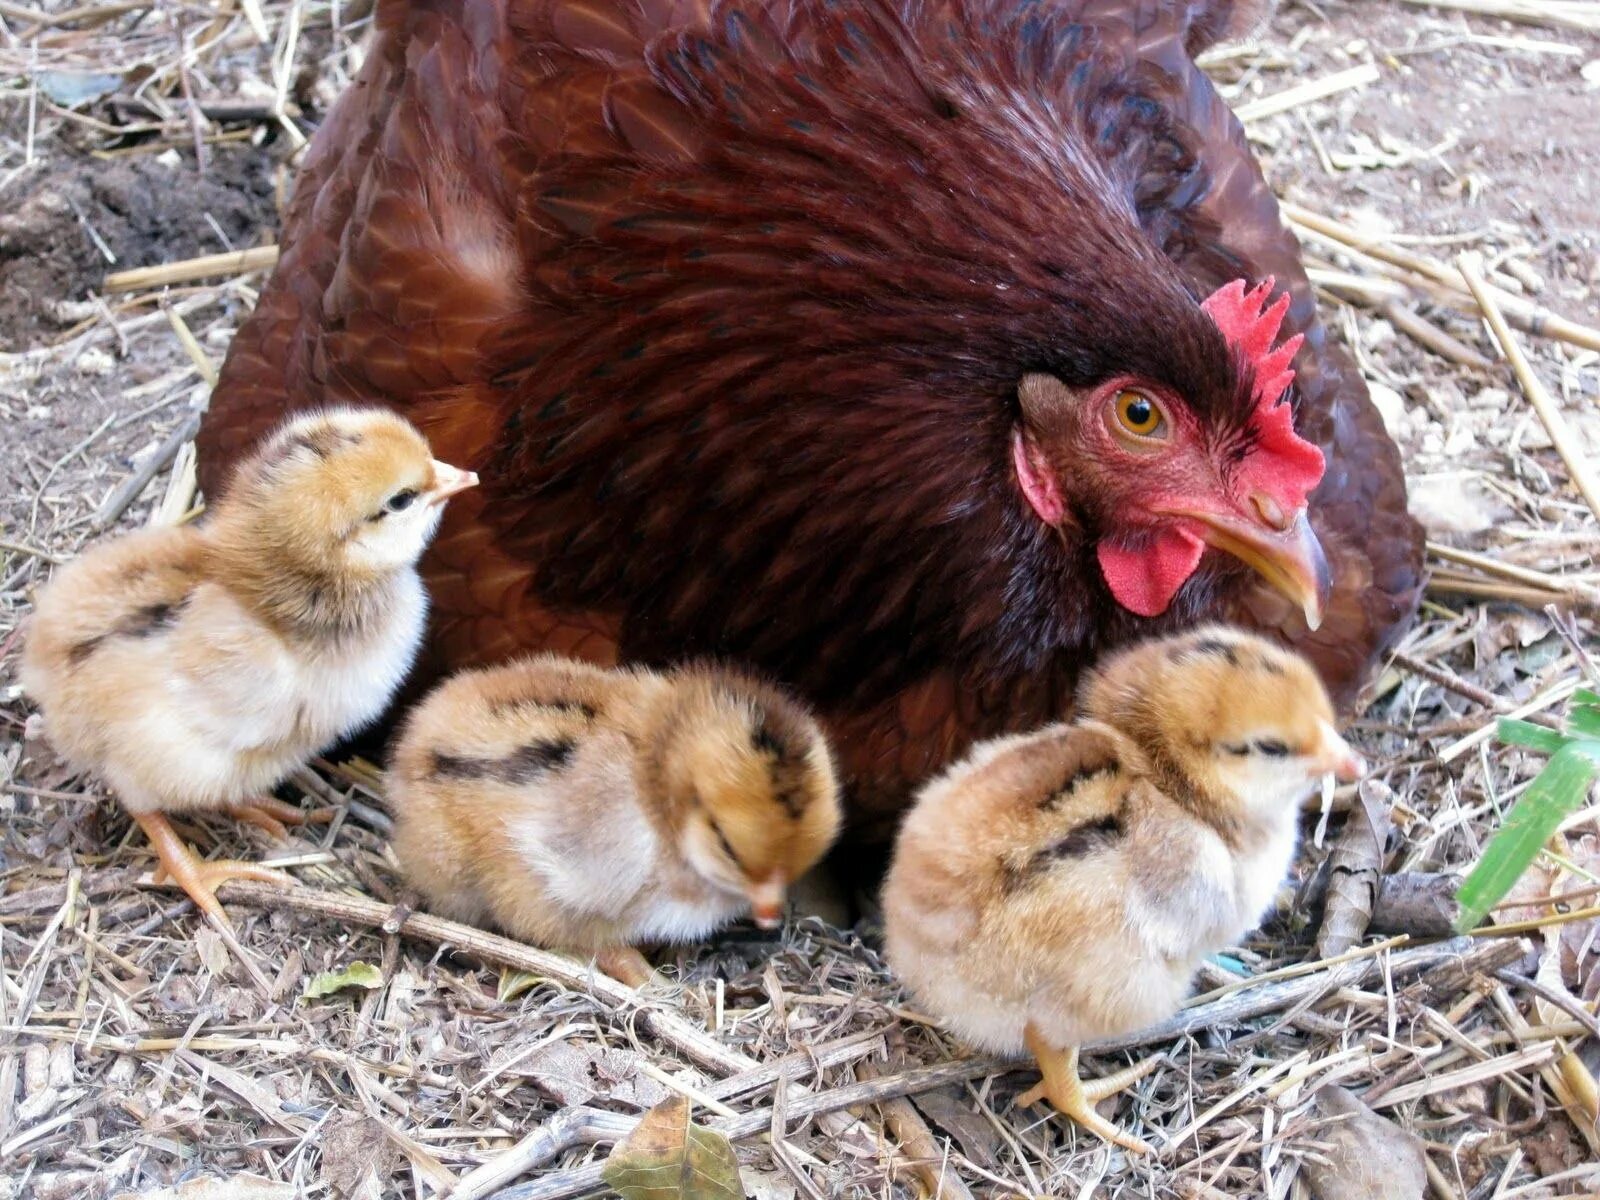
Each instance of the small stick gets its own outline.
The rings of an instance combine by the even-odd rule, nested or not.
[[[724,1075],[739,1074],[756,1063],[717,1042],[674,1013],[648,1007],[639,993],[578,961],[464,925],[421,913],[410,913],[398,929],[402,934],[437,944],[446,944],[483,962],[526,970],[592,996],[615,1009],[637,1009],[638,1020],[652,1035],[693,1062]],[[381,930],[394,912],[394,907],[361,897],[297,888],[284,889],[270,885],[238,880],[226,883],[218,892],[244,903],[269,908],[285,908]]]
[[[1489,370],[1493,365],[1490,360],[1402,304],[1391,300],[1378,305],[1378,312],[1395,327],[1426,348],[1448,360],[1475,370]]]
[[[201,414],[196,412],[188,415],[183,422],[170,433],[157,450],[111,492],[91,521],[91,529],[96,533],[103,532],[115,523],[151,482],[177,455],[182,447],[193,440],[200,428]]]
[[[276,266],[280,247],[272,245],[207,255],[151,267],[139,268],[108,274],[103,281],[103,290],[108,293],[120,293],[147,290],[219,276],[235,276]]]
[[[1600,32],[1600,6],[1590,3],[1556,0],[1543,0],[1537,4],[1524,0],[1401,0],[1414,6],[1449,9],[1533,25],[1573,29],[1588,32]]]
[[[1349,226],[1289,201],[1281,201],[1279,210],[1294,225],[1369,258],[1401,268],[1442,289],[1454,302],[1455,298],[1470,302],[1471,296],[1461,284],[1458,274],[1447,265],[1436,260],[1374,240]],[[1589,349],[1600,350],[1600,330],[1570,321],[1548,309],[1495,288],[1496,299],[1510,322],[1527,332],[1560,340]]]
[[[1403,652],[1395,651],[1392,655],[1392,661],[1406,670],[1497,713],[1503,714],[1510,711],[1512,705],[1475,684],[1461,678],[1443,667],[1417,659]]]
[[[949,1150],[938,1141],[909,1100],[899,1096],[879,1104],[888,1132],[899,1141],[902,1153],[909,1159],[917,1180],[927,1196],[935,1200],[974,1200],[972,1192],[951,1167]],[[883,1073],[870,1063],[865,1063],[856,1069],[858,1077],[867,1080],[883,1077]]]
[[[1282,113],[1305,104],[1319,100],[1342,91],[1365,86],[1378,80],[1381,74],[1375,64],[1366,63],[1314,80],[1307,81],[1270,96],[1264,97],[1239,106],[1234,113],[1243,124]]]
[[[1482,276],[1479,263],[1473,255],[1462,254],[1457,261],[1458,267],[1484,314],[1527,398],[1547,430],[1573,481],[1596,517],[1600,519],[1600,483],[1555,401],[1537,378],[1519,344],[1506,323],[1504,315]]]
[[[1487,574],[1495,575],[1536,588],[1556,592],[1572,592],[1589,601],[1598,600],[1595,590],[1554,575],[1512,563],[1507,563],[1490,556],[1428,540],[1426,547],[1430,554],[1450,562],[1474,568]]]

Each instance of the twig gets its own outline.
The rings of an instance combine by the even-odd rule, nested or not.
[[[1287,1008],[1313,993],[1357,986],[1383,972],[1383,965],[1370,957],[1296,979],[1235,993],[1207,1005],[1190,1009],[1157,1026],[1126,1037],[1095,1043],[1087,1048],[1101,1053],[1168,1041],[1214,1026],[1227,1024]],[[915,1069],[787,1102],[791,1119],[819,1115],[862,1104],[874,1103],[1016,1069],[1020,1065],[994,1058],[977,1058]],[[1460,938],[1434,946],[1409,948],[1392,954],[1387,965],[1390,978],[1454,964],[1471,971],[1493,971],[1523,958],[1529,950],[1525,943],[1513,943],[1494,955],[1483,955],[1482,946],[1500,944]],[[493,1194],[493,1200],[566,1200],[601,1188],[599,1164],[561,1172]],[[738,1120],[712,1123],[734,1141],[768,1129],[772,1110],[764,1109],[742,1115]]]
[[[147,290],[214,277],[235,276],[275,266],[279,253],[279,246],[273,245],[230,252],[223,252],[151,267],[139,268],[108,274],[103,283],[103,290],[108,293],[120,293]]]
[[[1378,305],[1378,312],[1395,327],[1426,348],[1448,360],[1475,370],[1490,370],[1493,364],[1490,360],[1400,303],[1392,300]]]
[[[596,998],[616,1009],[637,1009],[637,1021],[659,1040],[696,1063],[723,1075],[739,1074],[755,1063],[725,1047],[673,1013],[649,1007],[647,999],[638,992],[572,959],[460,924],[421,913],[411,913],[400,927],[401,934],[450,947],[487,963],[529,971]],[[393,907],[366,898],[300,888],[285,889],[247,881],[229,881],[219,895],[250,905],[268,908],[285,908],[381,930]]]
[[[201,422],[201,413],[191,413],[170,433],[157,450],[111,492],[91,521],[91,529],[97,533],[103,532],[114,524],[150,483],[177,455],[180,449],[197,435]]]
[[[1596,517],[1600,519],[1600,483],[1555,401],[1537,378],[1519,344],[1507,325],[1504,314],[1481,274],[1480,265],[1472,255],[1462,254],[1457,261],[1457,265],[1490,325],[1527,398],[1547,430],[1573,481]]]
[[[1246,123],[1275,115],[1348,89],[1358,88],[1377,81],[1381,76],[1376,64],[1366,63],[1314,80],[1307,81],[1270,96],[1264,97],[1236,107],[1235,114],[1241,122]]]
[[[1574,998],[1547,986],[1535,978],[1504,970],[1498,970],[1494,972],[1495,978],[1508,985],[1518,987],[1531,992],[1574,1018],[1594,1037],[1600,1038],[1600,1021],[1593,1012],[1587,1009]]]
[[[1462,285],[1458,273],[1446,264],[1419,254],[1380,242],[1347,225],[1289,201],[1282,201],[1279,209],[1294,225],[1326,241],[1403,270],[1418,278],[1421,285],[1432,284],[1450,303],[1471,306],[1473,297]],[[1589,349],[1600,350],[1600,331],[1569,320],[1540,305],[1495,288],[1496,299],[1509,322],[1526,332],[1563,341]]]
[[[1505,562],[1492,556],[1458,548],[1429,540],[1426,551],[1436,557],[1539,589],[1560,593],[1568,592],[1590,603],[1600,601],[1600,595],[1594,588],[1547,573],[1513,563]]]
[[[1441,0],[1401,0],[1412,6],[1442,8],[1528,24],[1572,29],[1589,32],[1600,32],[1600,5],[1584,0]]]
[[[911,1103],[902,1096],[882,1102],[879,1106],[889,1133],[899,1140],[902,1153],[909,1159],[925,1194],[935,1200],[974,1200],[971,1191],[951,1167],[948,1144],[941,1145]],[[868,1062],[857,1069],[858,1076],[863,1079],[881,1078],[884,1073]]]

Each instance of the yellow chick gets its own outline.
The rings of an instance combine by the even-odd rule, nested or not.
[[[922,1005],[975,1047],[1000,1055],[1032,1052],[1044,1077],[1019,1103],[1045,1099],[1101,1137],[1141,1153],[1151,1147],[1101,1118],[1092,1105],[1134,1082],[1156,1065],[1155,1058],[1091,1084],[1079,1081],[1077,1046],[1095,1039],[1127,1034],[1165,1019],[1181,1006],[1201,959],[1234,943],[1262,919],[1293,860],[1301,800],[1324,774],[1355,779],[1363,765],[1335,729],[1333,711],[1321,682],[1306,661],[1253,635],[1221,626],[1142,644],[1114,657],[1085,683],[1076,723],[988,742],[924,789],[900,832],[884,894],[887,958]]]
[[[533,944],[600,956],[601,967],[635,984],[649,976],[638,943],[692,941],[749,911],[764,928],[781,923],[786,888],[818,862],[838,833],[841,815],[833,764],[821,730],[807,711],[775,688],[720,668],[696,666],[665,673],[601,668],[550,655],[454,676],[432,693],[409,717],[391,758],[388,793],[396,818],[393,848],[410,881],[439,914],[477,924],[491,923]]]
[[[63,759],[107,783],[145,831],[164,871],[205,911],[226,925],[214,891],[235,876],[289,883],[287,877],[250,863],[199,860],[177,836],[163,812],[222,810],[277,832],[306,814],[265,794],[315,753],[380,716],[412,665],[423,630],[427,599],[415,565],[438,525],[446,498],[477,483],[476,475],[433,460],[426,441],[409,423],[383,410],[336,409],[300,415],[282,427],[245,461],[202,525],[148,529],[95,547],[56,573],[38,597],[21,663],[23,688],[41,709],[47,736]]]

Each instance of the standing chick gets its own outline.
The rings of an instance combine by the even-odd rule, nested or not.
[[[924,1005],[972,1044],[993,1053],[1033,1053],[1044,1079],[1019,1102],[1030,1105],[1042,1097],[1105,1139],[1143,1153],[1151,1147],[1100,1118],[1092,1105],[1149,1072],[1154,1059],[1089,1085],[1078,1079],[1079,1044],[1135,1031],[1169,1017],[1182,1004],[1201,958],[1233,943],[1262,918],[1292,861],[1301,799],[1322,775],[1356,778],[1362,764],[1336,731],[1325,689],[1306,661],[1250,634],[1212,627],[1137,646],[1111,659],[1084,687],[1078,722],[990,742],[924,789],[900,834],[884,897],[888,959]]]
[[[660,674],[639,670],[608,670],[550,655],[457,675],[438,688],[410,717],[392,756],[389,797],[397,814],[394,849],[409,878],[438,913],[474,923],[492,922],[515,936],[550,947],[602,955],[602,966],[633,983],[649,974],[640,955],[627,949],[641,942],[694,940],[750,910],[764,928],[780,923],[786,889],[820,859],[838,833],[840,809],[833,765],[819,726],[803,708],[772,687],[719,668],[693,667]]]
[[[282,834],[282,822],[305,820],[301,811],[264,795],[323,748],[379,716],[413,663],[423,629],[427,601],[415,565],[439,523],[445,499],[477,482],[475,475],[433,460],[426,442],[408,422],[386,411],[337,409],[298,416],[284,426],[245,461],[203,525],[144,530],[96,547],[58,572],[39,595],[22,661],[22,686],[42,710],[46,732],[58,752],[78,769],[96,774],[113,789],[144,830],[165,871],[212,917],[227,923],[214,894],[221,882],[237,877],[289,882],[283,875],[249,863],[199,860],[175,834],[164,812],[219,809]]]

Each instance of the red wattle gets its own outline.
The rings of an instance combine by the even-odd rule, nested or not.
[[[1177,591],[1195,570],[1205,549],[1205,543],[1197,536],[1182,528],[1166,527],[1154,533],[1150,540],[1132,548],[1105,539],[1097,545],[1097,556],[1107,585],[1120,605],[1139,616],[1154,617],[1165,612]]]

